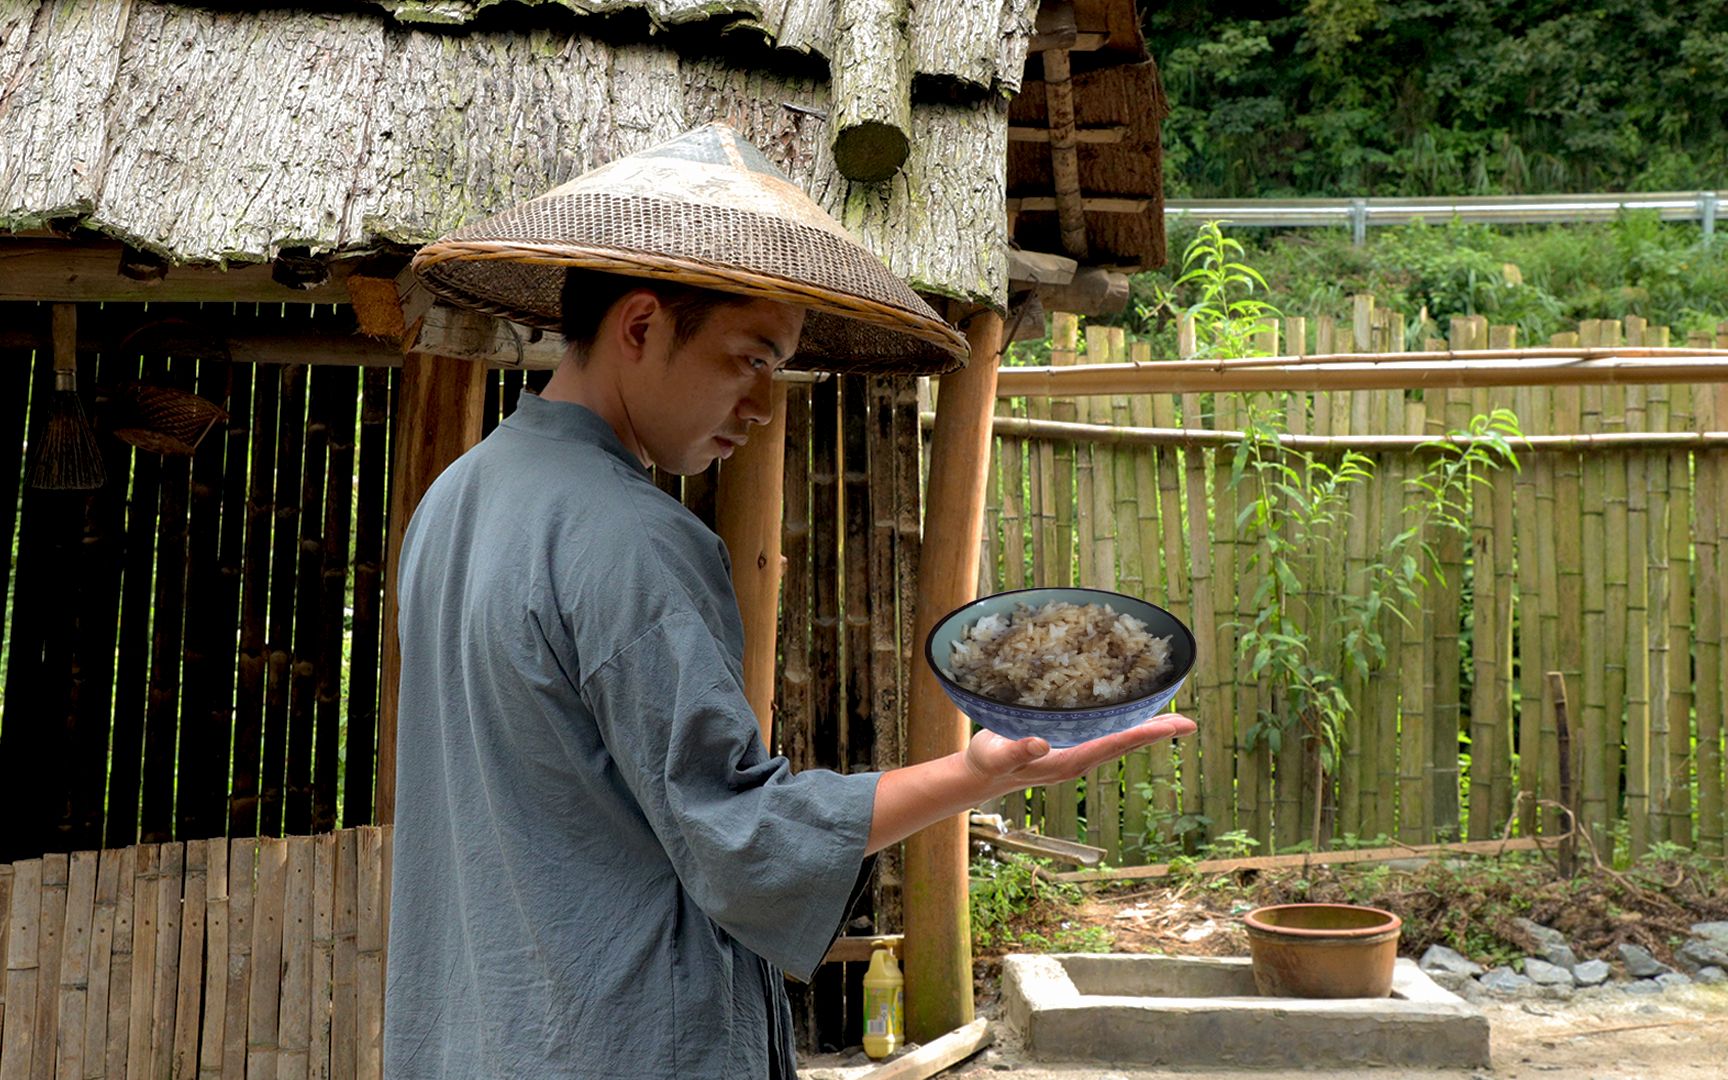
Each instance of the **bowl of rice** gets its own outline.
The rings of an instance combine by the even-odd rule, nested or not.
[[[1170,612],[1147,601],[1119,593],[1083,588],[1039,588],[1005,592],[975,600],[941,619],[926,640],[926,658],[947,695],[978,725],[1008,738],[1042,737],[1058,749],[1130,728],[1166,710],[1191,671],[1197,654],[1193,633]]]

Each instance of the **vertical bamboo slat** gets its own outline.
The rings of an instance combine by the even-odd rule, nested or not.
[[[1168,607],[1192,629],[1195,625],[1186,570],[1190,564],[1185,547],[1186,531],[1182,509],[1182,484],[1185,473],[1182,449],[1165,447],[1157,453],[1158,495],[1158,521],[1162,541],[1159,551],[1159,579]],[[1175,782],[1155,792],[1155,807],[1168,820],[1173,820],[1178,809],[1178,791],[1181,807],[1196,813],[1200,804],[1200,769],[1197,740],[1193,739],[1172,746],[1169,759],[1178,771],[1179,785]],[[1175,401],[1171,395],[1157,395],[1150,401],[1154,426],[1177,427]],[[1199,678],[1190,679],[1171,706],[1179,710],[1191,707],[1197,696]]]
[[[1538,567],[1541,555],[1537,541],[1537,478],[1544,455],[1531,455],[1514,483],[1516,512],[1513,524],[1517,566],[1517,592],[1516,603],[1519,692],[1516,749],[1519,761],[1517,784],[1520,795],[1519,833],[1523,836],[1535,835],[1536,803],[1540,788],[1542,683],[1543,679]],[[1534,395],[1530,387],[1516,388],[1513,407],[1519,418],[1521,430],[1531,434],[1535,431]]]
[[[335,835],[332,925],[332,961],[330,1023],[330,1080],[354,1080],[357,1065],[356,1048],[357,1000],[356,996],[358,903],[357,829],[348,829]]]
[[[891,769],[903,763],[903,736],[899,722],[904,677],[901,673],[897,610],[898,577],[896,567],[897,528],[895,494],[894,382],[889,376],[872,376],[868,382],[869,430],[869,575],[871,719],[874,726],[871,769]],[[874,918],[879,932],[890,926],[897,930],[902,925],[900,848],[895,844],[879,853],[873,901]],[[804,644],[782,645],[788,659]]]
[[[102,1054],[107,1077],[123,1077],[129,1058],[129,1043],[133,968],[132,953],[135,938],[134,923],[136,916],[137,865],[140,848],[129,846],[118,850],[120,856],[116,869],[116,879],[112,949],[109,973],[105,1044]],[[97,1059],[93,1043],[88,1057],[92,1063]]]
[[[1625,812],[1629,827],[1630,851],[1636,858],[1646,851],[1650,832],[1650,754],[1649,675],[1651,655],[1648,627],[1649,488],[1646,452],[1636,450],[1625,453],[1623,474],[1610,462],[1625,496],[1624,554],[1627,579],[1625,583],[1624,674],[1626,770],[1625,775]],[[1625,401],[1624,428],[1633,432],[1648,430],[1646,388],[1640,386],[1621,389]],[[1628,317],[1628,337],[1642,345],[1642,325]]]
[[[1199,794],[1198,811],[1208,821],[1207,836],[1217,836],[1233,827],[1233,763],[1229,747],[1228,675],[1218,649],[1216,570],[1224,558],[1208,525],[1206,509],[1210,504],[1207,479],[1212,469],[1206,450],[1191,447],[1184,453],[1185,497],[1192,618],[1189,624],[1197,640],[1198,710],[1207,721],[1200,726],[1198,769],[1187,754],[1184,758],[1184,770],[1193,769]],[[1201,394],[1181,394],[1182,424],[1188,429],[1204,428]],[[1179,354],[1184,358],[1196,355],[1195,327],[1190,316],[1179,320]],[[1191,814],[1197,808],[1192,798],[1185,803]]]
[[[282,371],[259,370],[254,380],[249,489],[246,504],[246,531],[241,588],[239,655],[237,664],[233,775],[229,805],[229,835],[248,836],[258,832],[264,715],[267,675],[267,614],[275,511],[273,482]]]
[[[357,840],[356,1008],[356,1077],[360,1080],[379,1080],[382,1076],[382,1020],[384,993],[384,934],[383,909],[387,899],[383,877],[382,840],[381,829],[375,826],[359,829]]]
[[[180,888],[171,890],[164,902],[178,905],[180,922],[169,1074],[176,1077],[193,1077],[197,1073],[200,1029],[200,1010],[204,977],[204,951],[209,890],[207,841],[190,840],[184,846],[184,877]]]
[[[195,1075],[201,1080],[216,1080],[220,1077],[227,1016],[227,987],[230,974],[228,962],[231,948],[228,882],[229,850],[228,840],[219,837],[207,842],[206,869],[206,940],[204,944],[204,984],[202,994],[202,1023],[198,1038],[198,1055],[195,1070],[186,1075]]]
[[[279,974],[285,966],[283,953],[288,841],[276,838],[261,838],[258,847],[256,880],[253,897],[250,994],[246,1038],[246,1077],[275,1077],[278,1069],[281,998],[282,983]]]
[[[313,848],[314,837],[297,835],[285,839],[286,853],[282,900],[282,952],[277,1031],[277,1077],[281,1080],[296,1080],[307,1075],[310,1034],[310,991]]]
[[[1427,644],[1431,621],[1421,606],[1407,612],[1409,622],[1395,627],[1401,660],[1400,713],[1400,735],[1397,748],[1398,803],[1397,836],[1406,841],[1431,835],[1429,817],[1433,804],[1425,791],[1433,745],[1432,653]],[[1410,434],[1426,433],[1426,402],[1409,401],[1405,403],[1405,433]],[[1381,754],[1384,764],[1390,748],[1383,743]],[[1414,473],[1421,465],[1409,462],[1408,473]]]
[[[783,577],[782,622],[779,635],[784,665],[780,692],[776,697],[780,749],[796,771],[812,767],[810,630],[811,626],[811,537],[810,504],[811,394],[809,385],[794,385],[788,388],[782,548],[787,564]]]
[[[30,1077],[35,1045],[37,989],[42,977],[40,939],[43,892],[43,859],[29,859],[14,862],[7,935],[5,1028],[0,1034],[0,1080],[26,1080]]]
[[[65,898],[55,1033],[55,1075],[81,1079],[84,1074],[84,1055],[98,856],[96,851],[80,851],[70,855]]]
[[[318,553],[316,598],[310,613],[316,626],[316,671],[313,686],[310,830],[328,833],[338,825],[338,772],[343,749],[341,722],[345,609],[348,594],[356,439],[356,406],[360,388],[357,368],[327,367],[325,378],[328,469],[327,491],[322,512],[322,550]]]
[[[378,725],[381,628],[384,599],[382,594],[387,498],[385,483],[390,451],[387,442],[389,395],[389,371],[370,367],[362,375],[354,536],[353,603],[346,742],[342,798],[342,822],[349,827],[373,822],[374,774]]]
[[[1581,653],[1583,700],[1580,709],[1583,739],[1573,741],[1580,755],[1580,809],[1582,821],[1601,848],[1606,840],[1612,815],[1608,786],[1607,713],[1609,650],[1607,631],[1607,561],[1609,553],[1606,523],[1607,469],[1600,454],[1584,454],[1581,462],[1582,532],[1581,561],[1582,630]],[[1602,431],[1606,391],[1598,385],[1581,389],[1581,430],[1588,434]],[[1580,323],[1580,346],[1591,347],[1601,342],[1601,320],[1585,320]]]
[[[137,847],[133,878],[131,972],[123,1067],[119,1071],[110,1066],[110,1071],[125,1076],[146,1075],[150,1069],[157,942],[157,925],[160,915],[158,902],[160,845],[142,844]]]
[[[1082,583],[1087,579],[1076,575],[1087,564],[1076,557],[1076,510],[1089,509],[1088,501],[1077,498],[1076,483],[1077,467],[1081,452],[1070,442],[1055,443],[1053,459],[1053,483],[1048,490],[1054,527],[1054,541],[1048,586],[1063,586]],[[1046,833],[1068,839],[1079,839],[1078,781],[1045,786],[1045,809]],[[1051,365],[1070,366],[1078,361],[1079,323],[1077,316],[1066,313],[1053,313]],[[1073,422],[1078,419],[1078,404],[1073,398],[1055,398],[1050,401],[1050,415],[1053,420]]]
[[[293,643],[297,561],[301,524],[303,447],[306,431],[306,369],[301,365],[285,365],[281,373],[281,401],[279,411],[269,603],[266,644],[265,712],[258,829],[260,835],[282,835],[284,822],[285,784],[291,780],[287,766],[290,751],[291,659]]]
[[[84,1030],[77,1033],[82,1042],[80,1061],[83,1065],[83,1076],[100,1078],[107,1075],[106,1060],[108,1040],[108,1024],[114,968],[114,949],[119,940],[119,891],[127,849],[106,849],[96,854],[98,858],[90,935],[87,952]],[[0,959],[4,958],[4,945],[0,942]]]
[[[249,1045],[249,1024],[252,990],[252,954],[255,929],[255,881],[260,842],[248,837],[229,841],[229,948],[226,964],[226,985],[221,1053],[221,1076],[229,1078],[245,1077]]]
[[[1721,600],[1724,586],[1719,560],[1722,529],[1723,451],[1712,449],[1698,452],[1695,473],[1695,529],[1693,543],[1695,555],[1695,711],[1697,848],[1702,854],[1720,856],[1724,853],[1723,836],[1724,793],[1722,772],[1723,692],[1723,625]],[[1709,430],[1718,423],[1715,409],[1721,396],[1702,386],[1695,391],[1693,410],[1696,430]]]
[[[1667,840],[1669,795],[1667,769],[1671,717],[1669,713],[1669,573],[1667,541],[1669,507],[1668,486],[1668,455],[1660,451],[1642,454],[1642,466],[1649,496],[1645,559],[1649,570],[1646,576],[1648,649],[1647,661],[1649,734],[1647,739],[1646,778],[1645,784],[1648,819],[1646,843]],[[1651,431],[1670,431],[1669,387],[1647,387],[1647,423]]]
[[[843,376],[841,388],[842,546],[846,553],[842,570],[845,673],[844,771],[869,771],[873,764],[874,725],[871,680],[872,635],[869,605],[870,583],[869,543],[871,535],[868,446],[868,407],[864,376]]]
[[[154,986],[155,999],[151,1004],[148,1024],[152,1076],[172,1075],[178,1001],[182,912],[182,894],[185,872],[185,845],[178,841],[160,845],[156,891],[158,910],[156,932]]]
[[[176,837],[184,839],[224,832],[225,805],[217,800],[226,788],[229,730],[227,702],[218,696],[219,670],[233,654],[234,612],[226,606],[221,564],[223,492],[228,440],[224,432],[213,429],[199,445],[191,463],[186,558],[184,643],[182,656],[181,729],[177,759]],[[197,362],[196,393],[232,411],[229,395],[233,372],[230,363],[211,359]]]
[[[1667,544],[1669,575],[1669,755],[1667,764],[1670,798],[1668,809],[1670,842],[1690,846],[1693,841],[1692,815],[1694,803],[1690,776],[1693,690],[1691,665],[1693,613],[1692,600],[1692,453],[1678,452],[1668,454],[1670,508]],[[1683,384],[1670,387],[1670,422],[1673,430],[1690,430],[1693,424],[1691,387]]]

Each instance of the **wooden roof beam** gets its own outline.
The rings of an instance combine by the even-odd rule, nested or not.
[[[1037,14],[1033,36],[1028,40],[1028,53],[1035,54],[1058,50],[1067,51],[1095,51],[1104,47],[1109,37],[1108,32],[1082,31],[1078,27],[1072,0],[1058,0],[1058,2],[1044,4]]]
[[[1076,127],[1074,133],[1076,143],[1083,145],[1114,145],[1124,141],[1129,129],[1125,124],[1093,127]],[[1012,142],[1047,143],[1051,141],[1052,135],[1048,128],[1026,125],[1011,125],[1008,129],[1008,140]]]
[[[1149,198],[1109,196],[1082,196],[1080,201],[1084,212],[1142,214],[1153,208],[1153,200]],[[1008,198],[1007,203],[1009,213],[1059,211],[1060,199],[1047,196],[1032,196],[1028,197]]]
[[[1083,261],[1089,253],[1078,163],[1076,129],[1069,52],[1065,50],[1051,50],[1042,54],[1051,154],[1055,209],[1057,213],[1061,243],[1065,254]]]

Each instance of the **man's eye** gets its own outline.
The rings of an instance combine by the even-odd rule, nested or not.
[[[759,357],[750,357],[748,360],[749,366],[756,370],[765,370],[773,366],[766,360]]]

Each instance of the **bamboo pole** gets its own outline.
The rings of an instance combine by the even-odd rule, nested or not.
[[[811,641],[812,545],[810,465],[811,461],[811,386],[803,385],[789,387],[786,407],[783,545],[785,562],[780,643],[785,661],[779,697],[779,752],[788,758],[794,771],[814,767],[812,741],[813,705]]]
[[[1430,621],[1422,604],[1408,613],[1409,623],[1398,628],[1402,661],[1400,696],[1401,737],[1398,748],[1398,837],[1406,842],[1419,841],[1429,834],[1428,814],[1432,806],[1424,791],[1432,748],[1432,656],[1427,644]],[[1406,401],[1405,406],[1405,431],[1411,432],[1423,431],[1426,423],[1426,408],[1424,402]]]
[[[1557,569],[1559,670],[1576,692],[1582,687],[1581,700],[1572,704],[1571,719],[1576,725],[1582,717],[1581,704],[1590,696],[1584,685],[1585,645],[1584,542],[1583,461],[1569,454],[1556,464],[1554,508],[1559,516],[1555,535]],[[1583,431],[1583,404],[1580,387],[1555,387],[1553,422],[1560,430]],[[1574,798],[1581,798],[1583,784],[1581,770],[1574,770]],[[1561,340],[1578,335],[1555,335]]]
[[[972,598],[971,562],[977,549],[990,437],[990,419],[1003,326],[999,315],[980,309],[965,324],[972,355],[969,366],[944,378],[931,452],[928,484],[930,513],[918,579],[916,640],[923,641],[939,618]],[[906,843],[906,910],[907,1036],[923,1043],[972,1020],[972,981],[967,883],[967,816],[957,815],[915,834]],[[943,694],[927,665],[914,665],[907,733],[909,763],[930,760],[965,749],[969,725]]]
[[[1183,472],[1182,451],[1169,447],[1159,450],[1156,463],[1158,479],[1158,523],[1162,542],[1159,548],[1159,577],[1168,608],[1192,628],[1194,618],[1185,569],[1189,564],[1185,549],[1185,533],[1181,502]],[[1155,807],[1164,820],[1173,821],[1179,806],[1197,808],[1200,804],[1200,765],[1195,741],[1191,740],[1179,746],[1173,743],[1167,760],[1178,772],[1169,785],[1155,792]],[[1150,401],[1153,422],[1165,426],[1175,426],[1176,400],[1172,395],[1158,395]],[[1178,709],[1191,705],[1198,688],[1198,680],[1190,680],[1173,704]]]
[[[841,379],[842,558],[844,687],[843,769],[848,772],[869,771],[873,764],[874,722],[870,712],[872,703],[871,668],[872,639],[868,606],[869,580],[868,543],[871,530],[869,512],[868,409],[863,375],[848,375]]]
[[[1446,586],[1433,591],[1431,657],[1435,691],[1430,706],[1432,721],[1430,832],[1433,840],[1442,842],[1460,839],[1458,765],[1462,719],[1461,696],[1461,593],[1464,583],[1466,537],[1447,528],[1434,537]],[[1469,417],[1469,392],[1453,388],[1442,393],[1440,415],[1429,414],[1429,433],[1441,434],[1466,428]],[[1471,348],[1485,343],[1486,323],[1478,317],[1453,317],[1448,334],[1455,348]],[[1468,520],[1468,506],[1459,511]],[[1474,491],[1463,496],[1473,502]]]
[[[1513,805],[1512,786],[1513,725],[1516,712],[1514,703],[1515,669],[1513,629],[1517,566],[1515,553],[1516,505],[1515,480],[1520,474],[1500,467],[1496,472],[1490,497],[1493,504],[1491,538],[1496,595],[1497,620],[1495,638],[1496,678],[1491,700],[1496,713],[1494,727],[1497,751],[1494,762],[1494,799],[1489,821],[1492,827],[1503,830],[1511,815]],[[1488,404],[1495,404],[1491,394]]]
[[[1645,786],[1648,818],[1646,844],[1668,839],[1668,787],[1667,766],[1671,719],[1669,715],[1669,596],[1667,538],[1669,508],[1667,455],[1653,452],[1641,455],[1645,484],[1649,493],[1644,561],[1649,569],[1645,577],[1647,616],[1647,702],[1648,726]],[[1653,387],[1647,399],[1647,426],[1667,429],[1670,419],[1667,387]]]
[[[1624,455],[1598,455],[1598,466],[1603,478],[1603,513],[1604,557],[1602,577],[1604,588],[1604,673],[1602,761],[1600,768],[1605,800],[1604,818],[1610,828],[1626,816],[1623,787],[1625,740],[1629,737],[1626,725],[1628,670],[1632,657],[1626,653],[1630,617],[1630,511]],[[1602,387],[1601,429],[1610,434],[1626,431],[1626,394],[1641,387]],[[1603,320],[1599,338],[1606,344],[1619,344],[1623,325],[1616,320]]]
[[[1648,455],[1636,452],[1626,455],[1624,476],[1619,480],[1626,492],[1626,619],[1624,628],[1626,773],[1625,796],[1632,855],[1643,855],[1650,840],[1650,748],[1651,738],[1649,684],[1651,654],[1648,626],[1649,518]],[[1644,388],[1627,388],[1625,420],[1627,428],[1646,426],[1647,400]]]
[[[1582,822],[1600,847],[1607,838],[1613,814],[1609,785],[1607,742],[1610,736],[1607,711],[1609,651],[1606,574],[1610,550],[1605,517],[1607,494],[1607,467],[1597,454],[1583,457],[1581,485],[1583,523],[1582,530],[1582,583],[1582,702],[1573,703],[1571,711],[1581,720],[1579,793]],[[1588,433],[1602,430],[1606,399],[1602,386],[1590,386],[1582,388],[1582,430]],[[1592,347],[1602,339],[1602,320],[1585,320],[1580,322],[1580,343]]]
[[[756,715],[763,743],[772,752],[776,636],[781,576],[782,483],[785,475],[786,383],[772,382],[770,402],[771,416],[721,467],[717,500],[717,532],[728,549],[744,633],[744,690]]]
[[[1253,718],[1247,713],[1251,698],[1243,682],[1243,669],[1235,647],[1239,621],[1238,582],[1242,564],[1241,543],[1237,521],[1238,491],[1231,483],[1235,450],[1220,449],[1213,454],[1211,485],[1213,543],[1216,550],[1213,563],[1215,652],[1220,688],[1220,716],[1231,717],[1221,733],[1229,739],[1220,756],[1221,772],[1207,775],[1207,784],[1217,781],[1223,788],[1220,797],[1224,817],[1214,819],[1214,828],[1220,832],[1240,828],[1259,838],[1256,830],[1257,792],[1245,743],[1246,731]],[[1238,401],[1229,395],[1215,394],[1212,417],[1215,427],[1234,426]]]
[[[868,542],[872,715],[873,731],[871,767],[879,770],[897,767],[903,760],[903,738],[899,723],[900,706],[904,683],[901,671],[897,610],[895,474],[894,386],[890,376],[873,376],[868,380],[869,432],[869,512],[871,528]],[[879,931],[889,913],[896,929],[900,922],[898,846],[880,856],[874,907]]]
[[[314,721],[316,701],[316,663],[322,652],[319,618],[320,578],[325,537],[324,491],[328,470],[328,452],[332,404],[327,377],[334,369],[325,367],[309,371],[308,420],[305,437],[300,512],[301,529],[294,589],[294,620],[289,667],[289,724],[286,781],[284,792],[284,832],[296,835],[310,832],[312,812]]]
[[[1693,508],[1692,453],[1670,453],[1668,463],[1670,509],[1666,543],[1669,585],[1669,755],[1666,763],[1669,795],[1669,841],[1689,847],[1693,844],[1691,762],[1693,688],[1691,667],[1693,615],[1692,596],[1692,526]],[[1676,430],[1693,427],[1692,387],[1678,384],[1670,388],[1670,423]]]
[[[1368,825],[1375,818],[1382,743],[1397,743],[1400,680],[1393,676],[1398,662],[1397,619],[1386,619],[1380,624],[1388,650],[1388,669],[1367,684],[1369,700],[1363,713],[1351,717],[1340,780],[1341,803],[1346,813],[1339,826],[1344,834],[1360,837],[1375,835]],[[1404,459],[1390,454],[1380,454],[1373,464],[1374,476],[1368,491],[1368,514],[1364,524],[1370,550],[1381,550],[1390,530],[1395,534],[1401,523],[1405,495],[1401,481]],[[1380,391],[1369,394],[1370,426],[1378,433],[1402,429],[1404,420],[1404,396],[1402,391]]]
[[[1589,386],[1728,381],[1728,357],[1602,359],[1568,362],[1540,359],[1459,360],[1446,364],[1408,359],[1425,354],[1399,354],[1398,360],[1364,361],[1355,357],[1326,364],[1308,363],[1216,371],[1204,369],[1168,370],[1167,364],[1095,366],[1062,371],[1052,367],[1017,367],[1004,372],[1001,396],[1069,395],[1078,396],[1154,392],[1264,392],[1303,389],[1345,390],[1504,387],[1523,385]]]
[[[1535,760],[1539,769],[1537,787],[1543,799],[1557,799],[1559,769],[1553,698],[1547,672],[1560,669],[1561,653],[1559,536],[1561,531],[1557,493],[1562,465],[1571,459],[1546,454],[1536,460],[1536,517],[1532,531],[1537,569],[1536,617],[1540,630],[1538,639],[1539,653],[1529,660],[1542,675],[1537,686],[1540,703],[1536,737],[1539,755]],[[1547,388],[1531,388],[1533,412],[1520,426],[1549,431],[1554,423],[1555,394]],[[1552,811],[1539,820],[1542,833],[1556,833],[1563,819]]]
[[[1076,551],[1078,537],[1084,534],[1077,524],[1078,511],[1090,505],[1077,491],[1080,450],[1076,443],[1060,443],[1054,448],[1053,483],[1050,492],[1055,541],[1050,586],[1061,586],[1082,583],[1079,572],[1086,562]],[[1045,787],[1046,834],[1065,839],[1079,839],[1078,780]],[[1068,367],[1078,363],[1079,321],[1076,315],[1058,312],[1052,314],[1051,361],[1054,366]],[[1058,398],[1049,402],[1051,418],[1058,422],[1078,420],[1078,404],[1074,400]]]
[[[1723,644],[1721,544],[1724,525],[1722,503],[1724,484],[1722,454],[1700,454],[1695,468],[1695,528],[1693,540],[1696,588],[1695,697],[1697,804],[1697,851],[1718,857],[1724,854],[1723,821],[1724,802],[1722,737],[1723,727]],[[1701,426],[1719,418],[1713,414],[1724,402],[1721,393],[1700,392],[1694,399],[1695,423]]]
[[[1422,350],[1354,348],[1355,315],[1353,311],[1350,340],[1339,341],[1335,321],[1322,326],[1331,316],[1319,316],[1316,321],[1318,343],[1314,351],[1235,358],[1199,358],[1151,359],[1141,362],[1173,374],[1200,371],[1215,373],[1295,366],[1328,366],[1343,362],[1359,365],[1447,364],[1472,360],[1575,361],[1630,359],[1697,359],[1728,358],[1728,349],[1712,348],[1703,339],[1689,340],[1687,347],[1574,346],[1470,348],[1449,348],[1447,341],[1429,338]],[[1365,326],[1376,325],[1371,314]],[[1479,316],[1459,316],[1465,319],[1486,318]]]
[[[343,825],[370,824],[374,819],[374,766],[379,725],[378,661],[381,656],[382,610],[382,583],[385,537],[387,441],[389,402],[389,372],[385,369],[366,369],[362,379],[359,426],[358,471],[355,505],[352,593],[353,602],[344,778]]]
[[[1537,542],[1537,462],[1525,462],[1514,483],[1516,513],[1512,520],[1512,542],[1515,546],[1517,563],[1516,606],[1519,705],[1517,714],[1518,804],[1521,809],[1518,830],[1523,837],[1536,834],[1537,799],[1540,793],[1542,674],[1541,622],[1538,597],[1540,591],[1538,569],[1541,556]],[[1519,418],[1521,429],[1528,431],[1535,422],[1534,394],[1531,388],[1517,388],[1512,406]]]
[[[1243,438],[1244,432],[1226,429],[1193,429],[1165,424],[1120,427],[998,415],[992,422],[996,436],[1021,438],[1042,442],[1083,440],[1115,446],[1182,447],[1233,446]],[[1544,454],[1628,450],[1702,450],[1728,447],[1728,432],[1627,432],[1591,434],[1526,435],[1508,440],[1515,452]],[[1443,438],[1426,434],[1305,435],[1292,433],[1278,437],[1277,442],[1286,449],[1319,453],[1345,451],[1413,454],[1439,441],[1462,447],[1484,443],[1487,437],[1456,435]],[[927,429],[933,421],[933,413],[923,413],[923,424]]]
[[[268,618],[265,642],[263,752],[259,786],[259,834],[282,835],[284,819],[283,806],[287,773],[292,670],[290,663],[293,641],[297,555],[301,529],[303,448],[306,432],[306,382],[308,370],[303,364],[283,368],[278,423],[278,445],[273,500],[276,515],[273,524]]]

